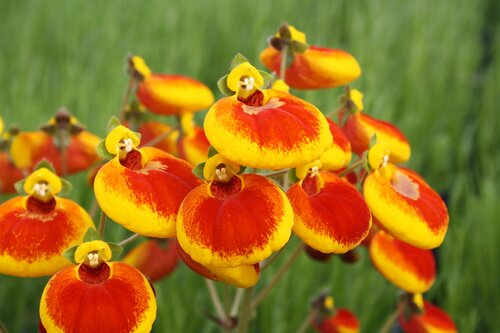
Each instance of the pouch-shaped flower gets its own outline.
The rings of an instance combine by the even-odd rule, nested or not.
[[[339,170],[348,166],[351,160],[352,156],[351,146],[349,141],[340,128],[332,121],[328,118],[326,118],[328,122],[330,131],[332,135],[333,139],[333,143],[328,149],[324,151],[320,158],[321,164],[323,170],[329,170],[334,171]]]

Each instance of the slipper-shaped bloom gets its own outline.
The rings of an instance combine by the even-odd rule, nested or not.
[[[362,93],[355,89],[350,91],[350,98],[357,110],[347,116],[347,120],[343,127],[343,131],[350,142],[353,151],[359,155],[369,149],[370,141],[375,134],[378,143],[383,143],[390,151],[390,161],[394,163],[404,162],[410,159],[411,151],[410,145],[407,139],[401,131],[391,123],[376,119],[363,113]]]
[[[448,227],[449,217],[446,205],[440,197],[425,181],[420,175],[408,169],[398,167],[388,162],[389,154],[383,145],[377,144],[369,150],[368,159],[372,170],[366,178],[363,184],[363,192],[365,200],[372,213],[384,229],[393,236],[414,246],[424,249],[431,249],[439,246],[443,241]]]
[[[40,161],[45,160],[51,163],[59,175],[64,171],[68,174],[76,173],[87,169],[100,159],[96,152],[96,147],[100,139],[92,133],[83,130],[76,118],[72,116],[66,111],[59,111],[55,117],[49,120],[48,124],[41,131],[21,132],[12,139],[10,150],[10,154],[13,162],[18,168],[30,170],[34,168]],[[57,133],[64,130],[66,138],[62,140]],[[61,141],[65,141],[64,148]]]
[[[327,118],[328,123],[330,131],[333,137],[333,144],[325,151],[323,153],[320,158],[323,170],[329,170],[334,171],[339,170],[348,166],[351,160],[352,156],[351,146],[349,141],[340,128],[334,122]]]
[[[312,324],[313,328],[318,332],[323,333],[356,333],[360,332],[360,324],[358,319],[352,312],[344,308],[336,309],[334,315],[317,322],[313,319]]]
[[[315,106],[286,92],[272,89],[260,90],[264,83],[264,79],[257,69],[247,62],[244,62],[234,68],[227,77],[227,88],[235,94],[225,97],[216,102],[207,113],[204,123],[205,133],[212,146],[222,155],[227,157],[241,165],[257,168],[270,169],[274,170],[284,168],[294,167],[308,163],[320,157],[324,150],[330,147],[333,141],[326,118]]]
[[[203,129],[195,124],[193,120],[194,113],[183,113],[181,116],[181,123],[183,136],[178,142],[179,157],[194,165],[201,163],[207,160],[210,143],[207,138]]]
[[[383,231],[378,231],[373,238],[369,247],[369,251],[371,260],[376,269],[388,280],[399,288],[411,293],[423,293],[429,290],[436,279],[435,260],[431,251],[420,249],[394,238]]]
[[[55,196],[62,190],[62,182],[58,177],[46,168],[40,168],[29,176],[24,183],[24,190],[29,196],[19,196],[9,200],[0,205],[0,274],[5,274],[26,277],[33,277],[50,275],[71,264],[61,255],[66,249],[79,243],[89,227],[94,228],[93,222],[87,213],[77,204],[73,201]]]
[[[160,149],[173,155],[178,156],[177,144],[179,136],[179,131],[166,124],[151,120],[142,123],[139,127],[139,132],[141,135],[141,143],[145,145]],[[160,140],[156,139],[162,135],[167,137]]]
[[[15,193],[14,184],[20,180],[24,178],[22,170],[16,167],[12,162],[7,153],[0,152],[0,194],[11,193]]]
[[[285,193],[274,183],[265,177],[254,174],[247,174],[237,175],[241,167],[217,154],[206,161],[204,169],[204,177],[208,182],[197,187],[187,195],[180,208],[177,221],[177,235],[178,241],[183,250],[190,255],[193,260],[204,266],[231,267],[256,264],[270,256],[274,252],[282,248],[289,240],[293,223],[293,212]]]
[[[361,74],[361,69],[359,64],[355,58],[350,54],[342,50],[313,46],[307,46],[305,34],[291,26],[287,26],[289,36],[285,36],[281,33],[271,39],[271,45],[262,51],[260,55],[261,62],[270,70],[275,72],[281,77],[281,72],[280,68],[283,54],[282,50],[285,43],[288,44],[287,51],[293,53],[293,59],[286,70],[285,75],[285,81],[290,87],[298,89],[313,89],[332,88],[347,84],[358,78]],[[296,45],[302,46],[296,50]]]
[[[108,262],[111,258],[111,250],[107,243],[96,240],[90,242],[82,243],[75,251],[75,262],[79,264],[57,272],[48,282],[43,292],[40,303],[40,314],[41,324],[48,333],[71,332],[118,333],[149,332],[156,317],[156,301],[154,293],[147,279],[136,268],[120,262]]]
[[[133,75],[139,79],[136,95],[140,102],[148,109],[156,114],[169,115],[173,115],[185,112],[191,112],[200,111],[207,108],[214,102],[214,98],[213,94],[209,88],[201,82],[185,76],[177,75],[153,74],[142,58],[137,56],[130,57],[130,64]]]
[[[133,249],[123,258],[123,262],[128,264],[138,269],[148,278],[151,283],[158,281],[171,274],[176,269],[179,259],[177,248],[177,241],[170,239],[151,239],[142,243]]]
[[[399,316],[399,324],[405,333],[457,333],[458,331],[453,321],[445,311],[434,305],[424,300],[420,313],[411,314],[408,318],[402,310]]]
[[[195,187],[202,182],[192,174],[192,165],[159,149],[148,147],[137,149],[140,142],[139,136],[120,124],[112,130],[105,139],[104,147],[109,154],[115,156],[99,169],[94,181],[94,189],[97,202],[107,216],[127,229],[145,236],[162,238],[175,237],[175,223],[179,206],[186,195]]]
[[[260,264],[248,265],[242,265],[235,267],[227,267],[205,266],[193,260],[190,255],[185,252],[179,245],[178,247],[178,253],[183,262],[192,270],[196,273],[205,277],[205,278],[230,284],[239,288],[249,288],[253,286],[258,282],[260,270]]]
[[[371,214],[361,195],[354,186],[343,180],[333,173],[324,171],[318,172],[315,165],[306,175],[301,169],[307,170],[309,166],[297,170],[297,175],[301,180],[288,189],[287,195],[293,207],[295,218],[293,230],[306,244],[315,249],[324,253],[344,253],[356,247],[368,234],[371,224]]]

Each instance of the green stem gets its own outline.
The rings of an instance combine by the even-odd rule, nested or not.
[[[291,170],[289,169],[282,169],[284,170],[280,170],[273,172],[271,172],[266,174],[262,174],[262,176],[267,177],[272,177],[280,175],[286,174]]]
[[[350,173],[352,171],[356,169],[364,164],[364,160],[362,157],[361,159],[357,161],[352,164],[339,174],[339,177],[343,177]]]
[[[139,234],[134,234],[129,237],[125,239],[118,243],[118,245],[123,247],[124,246],[142,236]]]
[[[271,292],[274,287],[282,278],[299,256],[302,251],[303,251],[304,247],[304,243],[301,242],[295,249],[282,266],[278,270],[273,277],[267,286],[265,286],[255,298],[252,303],[252,308],[256,308],[267,296]]]
[[[154,146],[165,139],[166,139],[171,135],[177,130],[178,130],[178,127],[176,126],[165,132],[159,135],[142,145],[142,147],[146,147],[148,146],[152,147]]]
[[[287,63],[288,51],[289,46],[286,44],[285,44],[282,49],[281,52],[281,57],[282,55],[280,66],[280,79],[286,82],[285,80],[286,76]]]
[[[209,294],[215,309],[218,317],[222,322],[223,323],[228,323],[229,321],[223,306],[219,297],[213,281],[208,279],[205,279],[206,285],[209,292]]]
[[[132,91],[136,81],[134,77],[132,76],[130,79],[128,84],[127,85],[122,98],[122,102],[120,108],[120,121],[123,121],[125,118],[125,112],[126,106],[128,102],[131,92]]]
[[[380,333],[389,333],[393,327],[399,313],[399,311],[397,308],[395,311],[388,316],[382,327],[380,331]]]
[[[232,307],[231,305],[230,316],[232,318],[237,317],[238,313],[245,290],[246,289],[240,288],[238,288],[234,299],[233,302]]]
[[[106,219],[107,217],[106,215],[102,210],[101,213],[99,225],[98,232],[101,238],[102,239],[104,240],[105,227],[106,223]]]
[[[305,333],[311,322],[316,315],[317,313],[317,309],[312,309],[314,310],[311,310],[307,317],[304,320],[299,327],[296,333]]]
[[[242,305],[239,318],[238,327],[238,333],[246,333],[248,330],[249,324],[251,319],[252,309],[252,301],[253,287],[251,288],[245,289],[244,293],[243,294],[243,298]]]

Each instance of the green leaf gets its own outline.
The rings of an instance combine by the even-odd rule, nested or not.
[[[107,243],[111,250],[112,254],[111,261],[114,261],[118,259],[123,251],[123,247],[116,243],[113,243],[109,242]]]
[[[83,242],[88,242],[96,240],[101,240],[101,238],[97,231],[95,229],[91,228],[89,228],[85,234],[83,238]]]
[[[14,187],[17,193],[21,195],[25,195],[27,194],[24,190],[24,184],[26,179],[22,179],[14,184]]]
[[[208,158],[210,158],[216,155],[217,153],[218,155],[218,151],[212,146],[210,146],[208,152]]]
[[[259,72],[262,76],[264,80],[263,88],[271,87],[272,84],[274,80],[274,75],[273,75],[261,70],[259,70]]]
[[[239,65],[245,62],[248,62],[248,59],[240,53],[237,53],[233,59],[232,59],[231,63],[230,70],[232,70]]]
[[[239,170],[238,174],[243,174],[247,168],[246,166],[240,166],[240,170]]]
[[[377,136],[375,132],[372,137],[370,139],[369,144],[369,148],[373,147],[377,142]]]
[[[288,177],[291,183],[293,184],[299,181],[299,179],[296,174],[296,170],[297,169],[293,168],[288,172]]]
[[[101,140],[97,146],[96,147],[97,154],[103,159],[106,160],[110,160],[114,158],[114,155],[110,154],[107,150],[105,146],[105,140]]]
[[[51,163],[44,159],[38,163],[34,169],[34,171],[38,170],[42,168],[45,168],[49,170],[53,173],[55,173],[55,169]]]
[[[201,162],[203,163],[200,163],[193,168],[193,171],[192,171],[195,176],[203,180],[204,180],[204,178],[203,171],[205,166],[205,162]]]
[[[121,123],[117,117],[113,116],[112,116],[108,122],[107,125],[107,133],[111,132],[113,129],[121,125]]]
[[[76,264],[74,257],[76,250],[77,249],[79,245],[77,245],[68,249],[63,253],[63,257],[74,264]]]
[[[227,85],[227,79],[228,75],[226,75],[222,77],[217,81],[217,85],[222,94],[227,96],[231,96],[235,94],[235,92],[229,89]]]
[[[73,189],[73,185],[68,181],[62,178],[60,178],[62,184],[62,188],[60,193],[58,194],[61,196],[67,196]]]

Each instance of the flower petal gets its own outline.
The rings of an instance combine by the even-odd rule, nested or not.
[[[377,169],[367,176],[363,185],[363,193],[367,204],[373,214],[384,228],[388,232],[397,238],[414,246],[424,249],[433,249],[442,243],[447,230],[449,218],[447,209],[445,204],[438,194],[419,176],[415,172],[388,164],[395,170],[391,179],[386,179]]]
[[[458,331],[452,320],[445,311],[426,301],[424,301],[424,312],[421,314],[412,315],[408,320],[404,319],[404,313],[400,313],[399,322],[405,333],[411,333],[457,333]]]
[[[316,107],[305,101],[286,93],[276,90],[264,90],[269,100],[263,106],[257,107],[247,105],[233,97],[222,98],[211,107],[205,119],[204,126],[207,138],[218,152],[241,165],[258,168],[271,169],[287,168],[305,164],[319,158],[325,149],[331,146],[332,138],[326,119]]]
[[[140,149],[141,159],[145,162],[140,170],[133,170],[123,166],[117,157],[110,161],[99,170],[94,182],[95,195],[99,205],[109,217],[129,230],[146,236],[166,238],[175,236],[175,221],[180,204],[189,191],[202,182],[192,174],[192,166],[186,162],[176,158],[167,153],[155,148],[146,147]]]
[[[279,187],[265,177],[251,174],[242,174],[243,186],[241,192],[225,199],[214,198],[210,190],[210,184],[203,184],[193,190],[186,198],[180,207],[177,222],[177,235],[180,246],[197,262],[205,266],[230,267],[255,264],[270,256],[273,251],[277,251],[285,245],[289,239],[293,222],[293,213],[289,201]]]
[[[387,279],[399,288],[411,293],[423,293],[429,290],[435,281],[436,274],[434,257],[431,251],[417,248],[390,236],[383,231],[379,231],[372,239],[369,248],[370,257],[375,268]]]
[[[293,231],[308,245],[315,249],[324,253],[343,253],[357,246],[368,234],[371,224],[371,215],[361,195],[354,186],[344,181],[334,174],[329,172],[320,172],[319,176],[323,179],[323,184],[318,188],[318,176],[308,177],[302,182],[291,186],[287,193],[294,210],[295,220]]]
[[[18,168],[11,162],[8,154],[6,153],[0,152],[0,194],[11,193],[15,193],[16,191],[13,185],[24,178],[22,171]]]
[[[322,169],[335,171],[344,168],[348,166],[350,162],[352,157],[351,146],[347,138],[342,131],[334,122],[327,118],[328,123],[330,131],[333,137],[333,143],[321,156],[320,160],[322,164]]]

